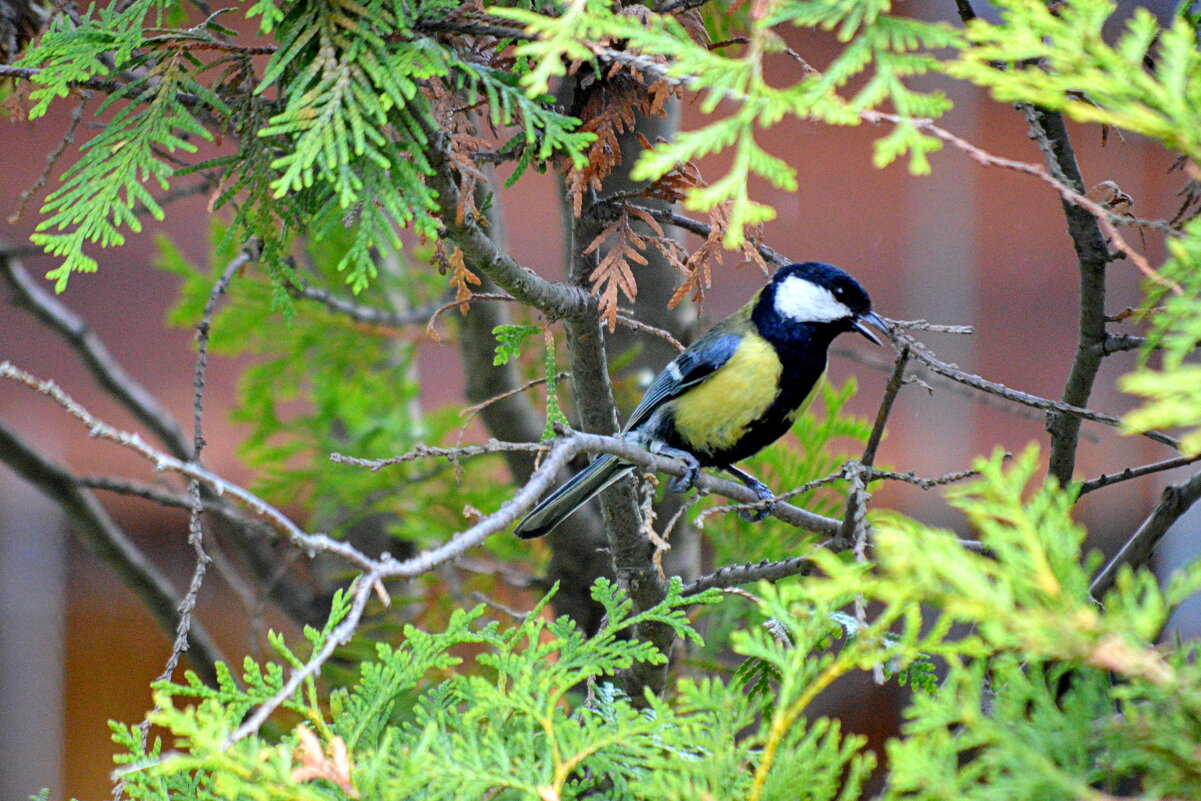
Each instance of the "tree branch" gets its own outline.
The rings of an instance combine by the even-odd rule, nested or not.
[[[499,453],[507,450],[548,452],[535,474],[541,475],[549,458],[561,448],[570,449],[569,459],[580,453],[612,454],[645,470],[675,476],[684,476],[688,467],[678,460],[653,453],[618,436],[606,436],[574,432],[550,445],[526,442],[503,442],[492,440],[482,445],[465,446],[460,448],[438,448],[422,445],[403,455],[379,460],[365,459],[339,454],[331,454],[330,460],[377,470],[389,465],[404,463],[425,457],[456,459],[478,455]],[[839,520],[818,515],[784,502],[777,502],[771,510],[771,516],[796,527],[828,536],[837,536],[841,524]],[[695,485],[699,492],[723,496],[747,504],[759,500],[755,492],[739,482],[721,478],[702,472]],[[542,486],[542,492],[550,488],[554,480],[549,480]],[[795,492],[779,496],[788,497]],[[516,522],[516,513],[511,519]]]
[[[178,609],[179,597],[171,583],[125,534],[91,493],[81,487],[74,476],[32,448],[0,420],[0,459],[64,510],[76,535],[121,581],[138,599],[168,638],[174,637],[180,618]],[[224,660],[218,648],[201,624],[192,626],[190,659],[196,671],[206,682],[216,683],[215,662]]]
[[[108,440],[131,450],[150,462],[156,471],[174,472],[189,478],[196,478],[215,492],[228,498],[261,517],[273,528],[302,550],[331,552],[369,571],[377,566],[377,562],[364,555],[351,546],[323,535],[306,533],[276,508],[249,491],[212,473],[200,465],[178,459],[152,447],[138,434],[116,429],[95,417],[51,380],[41,380],[18,368],[4,360],[0,365],[0,377],[15,380],[49,397],[86,427],[92,437]]]
[[[1188,455],[1166,460],[1136,468],[1127,468],[1118,473],[1104,474],[1095,479],[1083,482],[1080,486],[1079,494],[1083,495],[1110,485],[1138,478],[1155,473],[1174,469],[1191,464],[1201,459],[1201,454]]]
[[[453,241],[462,252],[467,265],[484,273],[500,287],[521,301],[556,319],[576,318],[596,310],[596,301],[589,292],[581,287],[562,284],[545,279],[518,263],[499,248],[469,216],[456,220],[460,193],[454,177],[455,171],[447,150],[446,136],[442,133],[426,126],[425,131],[430,145],[427,156],[434,171],[428,178],[429,186],[438,193],[439,214],[443,222],[445,236]]]
[[[642,530],[638,498],[632,481],[623,478],[599,497],[604,529],[618,584],[632,600],[636,614],[656,606],[666,597],[668,585],[653,563],[651,545]],[[565,321],[572,379],[572,399],[583,430],[605,434],[616,431],[619,427],[604,343],[605,332],[594,306],[590,313]],[[585,247],[592,238],[593,230],[589,222],[582,218],[573,221],[569,250],[571,262],[570,275],[572,282],[583,292],[596,265],[598,253],[584,254]],[[666,683],[666,666],[636,662],[618,678],[628,695],[637,702],[647,687],[658,694]],[[638,626],[635,636],[650,642],[665,655],[670,655],[675,634],[670,627],[659,622]]]
[[[179,618],[172,650],[158,681],[166,681],[171,678],[182,654],[188,650],[190,633],[193,626],[193,611],[211,560],[204,547],[201,519],[204,508],[201,481],[194,477],[189,481],[188,495],[191,502],[188,529],[188,541],[195,553],[196,560],[189,588],[179,604]],[[193,385],[193,429],[192,458],[198,462],[205,444],[202,432],[203,392],[205,386],[209,332],[217,301],[225,292],[236,273],[250,261],[256,259],[261,246],[256,238],[252,238],[240,250],[238,254],[227,266],[211,291],[198,328],[198,346]],[[141,726],[143,747],[149,734],[150,723],[146,719]]]
[[[302,282],[298,284],[290,282],[287,286],[289,293],[296,297],[322,304],[331,312],[344,315],[357,322],[399,329],[414,325],[427,323],[439,309],[439,305],[430,304],[403,312],[358,303],[317,287]]]
[[[1164,488],[1158,506],[1091,582],[1089,590],[1093,598],[1099,601],[1113,587],[1119,568],[1126,565],[1136,568],[1145,564],[1150,560],[1158,543],[1174,522],[1190,508],[1201,496],[1201,472],[1182,483]]]
[[[1026,393],[963,371],[952,365],[943,362],[910,337],[895,330],[890,334],[893,342],[909,344],[913,357],[938,374],[975,389],[1025,406],[1068,415],[1119,428],[1122,422],[1117,416],[1094,411],[1067,403],[1048,399]],[[1142,435],[1152,440],[1178,450],[1180,444],[1173,438],[1156,431],[1149,431]]]
[[[68,307],[36,283],[17,259],[0,249],[0,275],[10,288],[10,297],[13,304],[29,312],[65,341],[78,355],[98,384],[118,401],[157,437],[172,454],[181,459],[190,459],[192,451],[178,424],[147,389],[124,370],[94,331]]]
[[[1061,196],[1062,206],[1077,257],[1080,277],[1077,349],[1063,395],[1063,402],[1076,406],[1086,406],[1104,355],[1102,348],[1107,340],[1105,316],[1106,267],[1112,258],[1097,218],[1079,205]],[[1058,180],[1082,195],[1086,188],[1061,114],[1023,104],[1021,108],[1027,120],[1031,135],[1042,151],[1049,171]],[[1047,427],[1052,439],[1048,473],[1065,486],[1071,479],[1074,470],[1080,423],[1080,417],[1056,412],[1049,416]]]
[[[759,562],[725,566],[710,574],[702,577],[684,587],[681,593],[686,597],[698,594],[712,588],[725,588],[762,581],[774,582],[788,577],[810,575],[815,566],[811,556],[803,555],[777,561],[763,560]],[[854,540],[840,536],[819,545],[835,551],[849,550],[854,544]]]
[[[295,693],[304,680],[316,674],[337,648],[350,640],[356,629],[367,604],[372,590],[376,590],[387,599],[380,582],[381,576],[376,572],[370,572],[357,577],[351,589],[353,593],[351,606],[346,616],[327,637],[321,649],[301,667],[295,668],[279,692],[263,703],[226,739],[222,750],[227,749],[240,740],[257,732],[269,716],[283,703]]]
[[[885,388],[872,429],[859,462],[848,463],[846,472],[851,482],[851,489],[848,494],[841,534],[843,538],[862,542],[866,540],[867,532],[865,516],[868,497],[867,485],[876,454],[895,400],[903,384],[904,373],[910,357],[910,347],[904,344],[898,349],[893,370]]]
[[[763,581],[775,582],[788,577],[810,575],[815,565],[811,555],[802,555],[776,561],[763,560],[759,562],[725,566],[712,573],[684,586],[681,594],[686,597],[697,594],[712,588],[726,588]],[[848,550],[855,546],[854,538],[838,536],[815,546],[837,552]],[[975,541],[960,541],[964,547],[978,551],[982,549],[980,543]]]

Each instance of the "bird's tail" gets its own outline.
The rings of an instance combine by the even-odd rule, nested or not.
[[[577,509],[597,494],[633,470],[633,465],[619,461],[614,456],[606,454],[601,456],[545,498],[515,527],[514,532],[523,539],[535,538],[547,534]]]

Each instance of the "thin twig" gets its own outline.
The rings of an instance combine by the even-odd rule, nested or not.
[[[8,217],[8,222],[14,225],[20,221],[31,197],[46,186],[50,176],[59,160],[68,147],[72,147],[75,143],[76,132],[83,118],[86,107],[92,96],[91,92],[81,92],[81,99],[72,109],[71,116],[67,129],[59,143],[48,156],[46,165],[33,184],[26,188],[19,197],[16,210]]]
[[[357,322],[397,329],[401,329],[427,321],[432,316],[443,309],[432,304],[404,312],[399,312],[355,302],[306,283],[290,283],[287,290],[295,296],[322,304],[331,311],[348,317]]]
[[[692,523],[702,529],[707,518],[718,514],[756,509],[764,509],[777,504],[782,501],[846,478],[845,465],[837,471],[828,475],[808,482],[798,487],[768,499],[758,500],[753,503],[717,505],[704,510],[697,516]]]
[[[682,593],[685,597],[697,594],[712,588],[725,588],[762,581],[774,582],[787,577],[809,575],[815,566],[811,555],[804,555],[776,561],[764,560],[759,562],[725,566],[713,573],[702,577],[684,586]],[[837,551],[847,550],[853,543],[840,537],[825,543],[821,546]]]
[[[902,344],[897,353],[892,373],[886,385],[872,429],[860,460],[847,464],[845,473],[852,485],[848,494],[843,522],[842,537],[856,540],[857,556],[865,557],[867,536],[866,515],[866,504],[869,497],[867,490],[867,471],[871,471],[889,417],[896,398],[904,382],[904,373],[910,357],[910,346]]]
[[[131,85],[132,81],[124,81],[93,78],[69,82],[72,87],[95,90],[106,94],[113,95],[124,91]],[[38,68],[20,67],[0,64],[0,78],[14,78],[30,80],[44,71]],[[176,101],[190,109],[205,111],[204,116],[211,122],[211,115],[207,114],[208,105],[207,101],[195,94],[184,92],[176,92],[174,96]]]
[[[435,332],[435,324],[440,316],[451,309],[462,306],[464,302],[469,303],[477,301],[517,302],[518,299],[509,294],[497,293],[473,293],[466,301],[460,300],[452,300],[437,307],[427,318],[426,329],[429,334],[436,339],[438,338]]]
[[[504,392],[466,408],[460,411],[460,417],[465,416],[465,420],[459,431],[456,441],[456,447],[461,447],[461,443],[472,421],[479,412],[496,403],[526,391],[533,387],[547,382],[547,376],[542,376],[526,382],[520,386],[514,387]],[[570,372],[564,371],[557,374],[554,380],[558,382],[570,376]],[[460,469],[459,463],[455,461],[456,469]]]
[[[173,455],[181,459],[190,459],[191,449],[178,424],[151,393],[125,370],[90,326],[57,298],[41,287],[17,260],[4,251],[0,251],[0,275],[10,288],[13,302],[33,315],[67,343],[75,351],[97,383],[158,438]]]
[[[1171,526],[1182,515],[1201,497],[1201,472],[1182,483],[1168,486],[1163,492],[1156,508],[1091,582],[1089,590],[1092,597],[1100,601],[1113,586],[1119,569],[1124,565],[1136,568],[1148,563],[1159,542]]]
[[[185,492],[177,492],[163,487],[111,476],[80,476],[77,480],[80,486],[88,489],[109,492],[134,497],[138,497],[165,507],[189,510],[193,509],[193,499]],[[276,531],[260,520],[246,517],[235,507],[229,506],[216,497],[206,497],[201,500],[205,511],[217,514],[225,518],[232,524],[239,527],[258,527],[262,534],[274,536]]]
[[[839,536],[820,543],[810,553],[775,561],[763,560],[759,562],[725,566],[684,586],[682,594],[687,597],[711,588],[726,588],[763,581],[774,582],[788,577],[809,575],[815,566],[812,553],[822,549],[839,552],[851,549],[855,544],[853,540]],[[983,550],[981,542],[969,540],[959,540],[960,546],[978,552]]]
[[[1029,407],[1077,416],[1083,419],[1115,427],[1121,427],[1121,420],[1116,416],[1029,394],[963,371],[953,365],[943,362],[907,335],[894,331],[892,335],[895,341],[909,345],[913,357],[938,374],[975,389]],[[1147,431],[1142,436],[1179,450],[1178,440],[1156,431]]]
[[[674,476],[686,475],[689,469],[678,460],[654,454],[620,437],[574,432],[552,444],[534,476],[539,482],[535,499],[555,481],[553,474],[547,476],[547,464],[563,467],[579,453],[609,453],[640,467]],[[407,462],[426,457],[456,459],[469,456],[513,450],[541,450],[548,447],[537,443],[516,443],[491,440],[483,445],[465,446],[461,448],[439,448],[422,445],[398,458],[371,460],[331,453],[331,460],[377,470],[387,465]],[[786,503],[775,503],[771,515],[794,526],[829,536],[838,533],[839,521],[818,515]],[[740,483],[701,473],[695,485],[700,492],[724,496],[747,504],[758,499],[754,492]],[[526,484],[513,499],[515,503],[530,485]],[[514,512],[510,519],[515,522],[519,512]],[[806,491],[803,487],[790,494]]]
[[[529,618],[529,612],[525,613],[519,612],[489,597],[479,590],[471,592],[472,599],[506,615],[511,618],[519,625],[524,623]]]
[[[910,347],[903,344],[897,355],[893,372],[888,381],[880,404],[874,424],[862,456],[859,461],[861,465],[868,468],[872,467],[884,434],[886,425],[897,396],[903,384],[904,372],[910,357]]]
[[[294,669],[280,691],[258,707],[225,741],[223,750],[227,749],[240,740],[257,732],[269,716],[283,703],[295,693],[303,682],[316,674],[337,648],[349,641],[356,629],[373,590],[381,592],[381,576],[374,571],[358,576],[352,586],[353,600],[346,616],[327,637],[321,649],[301,667]]]
[[[953,325],[933,324],[923,319],[908,321],[904,321],[888,319],[887,321],[893,326],[901,329],[953,334],[971,335],[975,333],[973,326],[963,325]]]
[[[253,493],[214,474],[193,462],[178,459],[149,445],[139,434],[120,430],[96,418],[51,380],[41,380],[4,360],[0,365],[0,377],[15,380],[50,398],[84,425],[92,437],[110,441],[129,449],[148,460],[156,471],[174,472],[189,478],[197,478],[216,493],[232,500],[262,518],[275,530],[306,552],[330,552],[368,570],[375,568],[379,564],[348,544],[320,534],[306,534],[282,512]]]
[[[413,449],[403,455],[382,459],[367,459],[335,453],[330,454],[330,461],[369,468],[373,472],[391,465],[408,463],[423,458],[445,458],[449,461],[456,462],[462,458],[511,451],[543,452],[548,447],[540,443],[518,442],[502,442],[491,439],[482,445],[475,445],[447,448],[419,444]]]
[[[1103,474],[1094,479],[1083,482],[1080,486],[1079,494],[1082,495],[1114,484],[1160,472],[1174,469],[1194,463],[1201,459],[1201,454],[1178,457],[1135,468],[1127,468],[1117,473]]]
[[[977,404],[1001,411],[1007,414],[1024,420],[1045,422],[1045,414],[1034,408],[1016,404],[998,396],[977,391],[971,387],[939,374],[928,372],[920,379],[912,374],[905,379],[907,383],[916,383],[925,388],[932,397],[935,390],[948,392]],[[893,364],[892,360],[878,358],[865,351],[851,348],[832,347],[830,351],[831,355],[858,363],[882,373],[890,372]],[[1086,430],[1081,433],[1082,437],[1092,442],[1100,442],[1101,438],[1094,431]]]
[[[664,340],[679,352],[683,352],[686,347],[668,331],[637,320],[633,317],[618,313],[616,316],[617,321],[624,326],[638,332],[652,335]]]
[[[188,494],[191,502],[188,529],[188,541],[197,556],[191,581],[179,607],[179,620],[171,653],[158,680],[166,681],[171,678],[184,652],[188,650],[193,611],[211,559],[205,551],[201,518],[204,508],[200,480],[194,477],[189,480]],[[198,346],[193,385],[193,432],[192,455],[193,461],[199,461],[205,443],[202,432],[203,396],[206,374],[209,333],[217,301],[225,292],[236,273],[257,256],[259,246],[256,239],[245,245],[227,267],[212,289],[203,311],[202,319],[198,327]],[[148,736],[150,725],[148,718],[142,725],[143,740]]]
[[[500,394],[463,409],[459,413],[460,417],[467,416],[468,420],[483,409],[501,400],[547,382],[545,375],[530,380],[519,386]],[[571,376],[569,372],[562,371],[555,375],[555,381],[561,381]]]
[[[872,468],[868,475],[868,481],[885,480],[898,481],[916,486],[924,490],[929,490],[937,487],[959,482],[979,475],[979,470],[969,469],[951,472],[935,478],[924,478],[916,476],[912,471],[903,473]],[[1010,458],[1012,454],[1006,453],[1003,458]]]

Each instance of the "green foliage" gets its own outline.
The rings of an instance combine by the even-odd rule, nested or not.
[[[1201,731],[1201,670],[1194,647],[1151,645],[1172,606],[1201,583],[1201,570],[1192,569],[1161,591],[1150,572],[1123,572],[1101,606],[1087,596],[1093,559],[1079,559],[1084,530],[1069,517],[1074,493],[1053,484],[1031,488],[1039,457],[1032,447],[1005,470],[1000,454],[979,464],[981,480],[951,493],[990,553],[966,549],[954,535],[903,521],[877,526],[875,565],[818,551],[823,577],[756,589],[756,622],[734,632],[727,642],[740,665],[728,681],[713,675],[684,675],[669,693],[636,706],[611,685],[611,678],[636,662],[662,663],[664,654],[621,631],[655,621],[696,643],[685,607],[719,602],[718,591],[685,600],[675,579],[663,604],[639,615],[614,585],[602,578],[591,592],[608,613],[600,631],[588,638],[567,618],[549,619],[544,598],[529,614],[505,624],[484,621],[485,607],[452,612],[441,633],[411,627],[360,664],[358,681],[325,696],[312,681],[286,700],[284,719],[304,724],[281,736],[254,735],[227,748],[227,738],[251,708],[279,690],[286,671],[306,659],[272,637],[280,663],[246,662],[240,682],[224,669],[214,689],[194,679],[157,685],[155,722],[175,738],[175,753],[165,758],[157,740],[144,750],[134,729],[114,726],[129,794],[138,799],[199,798],[575,798],[852,799],[859,798],[876,761],[860,735],[843,734],[837,721],[808,718],[807,709],[826,688],[850,673],[880,668],[905,675],[923,688],[908,699],[903,734],[888,743],[887,799],[1105,799],[1121,781],[1143,797],[1195,797],[1201,789],[1201,759],[1194,748]],[[347,612],[347,595],[338,595],[328,625],[305,633],[313,653]],[[873,602],[877,612],[863,621],[841,611],[857,599]],[[931,656],[944,665],[939,682],[931,675]]]
[[[546,442],[554,437],[556,424],[570,428],[570,424],[560,406],[557,387],[558,375],[554,342],[548,332],[546,336],[545,361],[544,367],[545,371],[547,419],[541,441]]]
[[[996,25],[979,18],[967,26],[967,45],[947,67],[948,73],[988,88],[1002,102],[1025,102],[1061,111],[1078,120],[1103,123],[1148,136],[1195,160],[1201,157],[1201,56],[1196,25],[1181,15],[1162,27],[1150,10],[1136,7],[1120,37],[1112,44],[1104,29],[1118,5],[1110,0],[1072,0],[1052,8],[1039,0],[1004,0],[995,4],[1002,12],[1002,22]]]
[[[289,320],[276,311],[275,286],[265,277],[247,273],[233,283],[214,320],[210,344],[214,354],[255,356],[240,375],[234,420],[249,426],[241,446],[243,456],[257,472],[253,488],[279,505],[305,501],[313,525],[341,535],[371,519],[382,521],[391,534],[414,543],[436,542],[463,527],[462,507],[495,508],[507,497],[496,460],[484,458],[463,463],[458,469],[426,462],[397,465],[379,473],[330,462],[329,453],[340,452],[371,458],[393,457],[419,443],[454,442],[462,422],[455,409],[424,409],[419,399],[421,377],[416,345],[385,330],[366,329],[344,316],[309,303]],[[173,325],[195,327],[214,284],[239,246],[219,224],[213,232],[212,270],[198,270],[165,243],[160,244],[160,266],[182,277],[179,302],[168,318]],[[392,311],[423,304],[438,294],[434,274],[397,259],[361,297],[364,301]],[[353,242],[354,232],[347,231],[312,245],[310,260],[322,270],[304,274],[317,287],[337,291],[340,281],[335,266]]]
[[[49,274],[61,292],[72,272],[96,270],[96,261],[82,251],[86,244],[121,245],[124,228],[139,232],[138,206],[159,220],[164,212],[149,190],[168,188],[173,178],[204,168],[222,172],[218,207],[245,192],[235,215],[240,236],[258,235],[277,284],[286,274],[290,240],[299,231],[321,239],[350,226],[355,236],[336,267],[356,293],[376,278],[376,248],[401,248],[400,229],[408,227],[431,240],[439,235],[437,197],[425,182],[432,170],[425,154],[438,127],[429,86],[440,87],[433,97],[449,105],[486,106],[486,119],[494,129],[515,128],[509,139],[523,144],[522,166],[560,154],[579,165],[594,134],[577,132],[579,121],[554,112],[550,96],[530,97],[516,85],[516,77],[414,30],[417,19],[446,14],[453,7],[439,2],[400,6],[380,0],[315,0],[282,8],[267,0],[248,8],[278,44],[261,78],[256,78],[249,56],[235,52],[205,63],[195,53],[226,48],[213,34],[227,32],[210,20],[193,29],[147,29],[148,18],[181,17],[177,6],[164,0],[140,0],[87,11],[77,22],[60,14],[45,35],[32,46],[20,65],[37,68],[31,117],[42,116],[54,99],[65,97],[74,83],[114,75],[114,87],[100,111],[116,103],[118,110],[99,135],[84,145],[82,160],[67,173],[64,186],[48,197],[34,241],[65,261]],[[181,159],[197,151],[189,136],[212,140],[214,131],[231,134],[237,151],[194,165]],[[216,81],[200,80],[209,69],[218,74]]]
[[[282,664],[246,662],[242,687],[225,672],[217,690],[196,682],[158,684],[156,723],[171,733],[183,750],[163,761],[158,743],[143,752],[135,730],[114,725],[114,739],[130,752],[118,761],[132,768],[125,776],[131,798],[167,798],[182,792],[252,798],[330,798],[354,791],[360,797],[417,798],[575,798],[601,792],[604,797],[633,799],[674,797],[835,799],[856,797],[874,764],[859,735],[843,735],[836,721],[803,719],[803,710],[834,670],[877,649],[872,639],[846,646],[840,655],[812,653],[835,637],[838,626],[805,610],[789,595],[766,591],[764,607],[787,630],[788,644],[759,628],[735,643],[736,651],[770,665],[783,679],[773,694],[775,714],[761,715],[762,705],[738,682],[684,681],[673,701],[648,697],[649,708],[639,709],[608,681],[637,661],[662,662],[665,657],[648,644],[618,635],[632,626],[654,622],[670,626],[682,637],[696,639],[683,610],[690,604],[715,602],[717,592],[684,600],[677,579],[663,604],[636,616],[613,584],[601,579],[592,595],[607,611],[607,623],[597,634],[586,638],[568,618],[550,620],[543,612],[549,596],[515,624],[484,623],[484,607],[454,612],[442,633],[430,634],[408,625],[398,645],[379,644],[352,686],[334,691],[326,705],[304,690],[287,701],[292,713],[323,740],[331,757],[343,745],[347,754],[342,780],[305,780],[302,770],[315,759],[299,746],[300,733],[272,742],[257,735],[225,748],[227,737],[245,713],[278,686],[284,668],[303,659],[276,640]],[[330,623],[320,632],[307,632],[312,650],[320,649],[346,605],[341,595]]]
[[[493,333],[497,340],[496,353],[492,364],[497,365],[508,364],[511,359],[520,355],[521,349],[527,339],[542,330],[536,326],[524,325],[502,325],[494,328]]]
[[[1161,269],[1161,275],[1179,291],[1165,290],[1161,287],[1150,286],[1151,303],[1158,301],[1160,307],[1153,312],[1151,345],[1159,346],[1163,361],[1157,370],[1144,362],[1138,369],[1121,378],[1121,389],[1148,399],[1143,406],[1126,416],[1124,422],[1133,432],[1177,427],[1189,430],[1181,440],[1182,451],[1195,454],[1201,451],[1201,367],[1189,361],[1201,339],[1201,217],[1186,224],[1183,237],[1168,240],[1170,259]]]
[[[568,3],[557,18],[515,8],[493,8],[491,13],[520,22],[539,39],[519,45],[516,51],[538,65],[521,78],[532,94],[544,93],[553,77],[563,74],[565,62],[593,60],[589,42],[622,40],[625,52],[634,51],[690,91],[705,95],[701,110],[712,114],[724,100],[735,104],[732,111],[699,129],[687,132],[642,154],[631,175],[635,180],[654,181],[685,162],[730,149],[734,160],[729,172],[708,186],[688,190],[685,207],[705,211],[729,202],[731,218],[724,242],[729,248],[742,246],[745,228],[775,218],[774,209],[750,199],[749,181],[753,175],[787,191],[797,191],[796,169],[756,144],[755,129],[770,127],[787,116],[842,125],[858,124],[859,112],[888,104],[903,117],[938,117],[951,106],[942,92],[921,92],[906,86],[906,80],[934,69],[938,62],[932,51],[959,43],[959,34],[948,26],[887,15],[891,2],[841,2],[837,0],[783,0],[751,22],[744,54],[730,57],[695,40],[672,15],[618,13],[607,0],[578,0]],[[802,27],[836,29],[840,40],[849,43],[824,73],[806,76],[780,89],[765,82],[764,59],[783,50],[783,43],[771,28],[786,22]],[[914,173],[930,171],[925,154],[941,144],[906,122],[878,143],[876,161],[881,167],[908,152]],[[869,80],[849,98],[839,93],[849,82],[871,69]]]
[[[150,182],[165,190],[175,169],[171,154],[197,152],[189,136],[211,141],[212,135],[195,114],[196,106],[207,106],[212,113],[227,113],[225,102],[194,79],[200,63],[182,50],[152,62],[134,52],[141,43],[141,22],[150,10],[163,8],[150,0],[142,0],[119,12],[109,8],[92,17],[94,7],[76,23],[63,14],[19,64],[42,69],[34,79],[40,86],[30,95],[36,102],[30,113],[31,119],[43,115],[53,99],[67,95],[71,83],[109,74],[105,63],[111,59],[117,72],[141,68],[142,74],[106,99],[96,113],[101,113],[117,102],[126,102],[97,135],[83,146],[81,159],[63,175],[63,185],[48,196],[42,208],[43,219],[30,239],[64,261],[46,275],[61,293],[71,272],[95,272],[98,263],[82,251],[85,243],[97,243],[105,247],[124,244],[121,226],[138,233],[143,226],[133,210],[142,204],[155,219],[162,220],[163,211],[146,184]]]
[[[545,442],[555,437],[555,424],[566,426],[570,425],[559,404],[557,384],[558,376],[555,353],[554,341],[549,332],[536,326],[524,325],[499,325],[492,330],[497,340],[496,351],[493,362],[494,366],[508,364],[510,360],[519,356],[528,337],[543,332],[545,345],[544,380],[546,387],[547,420],[542,439]]]

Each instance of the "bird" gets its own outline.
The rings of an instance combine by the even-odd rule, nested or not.
[[[871,307],[869,295],[859,282],[838,267],[817,261],[781,266],[747,304],[703,335],[665,366],[649,386],[621,432],[625,439],[660,454],[682,459],[689,469],[668,486],[673,491],[685,491],[694,484],[702,467],[718,467],[739,479],[766,503],[747,519],[759,520],[768,515],[773,494],[765,484],[734,465],[783,436],[807,406],[826,368],[828,346],[840,333],[856,331],[877,345],[882,344],[866,323],[887,332],[887,324]],[[594,496],[634,470],[635,466],[607,453],[599,457],[535,506],[513,530],[523,540],[545,535]]]

